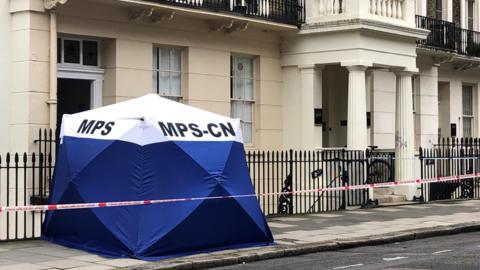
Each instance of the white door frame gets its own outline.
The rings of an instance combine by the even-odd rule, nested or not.
[[[63,67],[59,65],[57,73],[57,79],[63,78],[66,79],[72,79],[91,80],[92,82],[90,92],[91,101],[90,99],[91,109],[100,108],[103,104],[103,90],[104,70],[97,68],[82,68],[74,67],[76,68],[68,67]]]

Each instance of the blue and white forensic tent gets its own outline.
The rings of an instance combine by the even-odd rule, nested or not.
[[[185,105],[151,94],[136,99],[76,114],[63,116],[61,139],[50,197],[50,204],[129,201],[241,195],[254,193],[246,163],[239,120],[232,119]],[[266,245],[273,243],[272,235],[255,196],[230,198],[103,208],[48,211],[44,222],[42,238],[60,244],[111,257],[130,257],[151,260],[173,257],[207,251]]]

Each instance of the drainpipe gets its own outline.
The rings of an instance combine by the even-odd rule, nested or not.
[[[47,102],[49,109],[49,128],[54,129],[56,128],[57,108],[57,14],[55,8],[50,11],[50,51],[49,76],[49,98]]]
[[[49,98],[47,102],[49,109],[49,128],[54,129],[56,128],[57,112],[57,17],[56,8],[60,5],[64,4],[69,0],[44,0],[44,8],[49,11],[50,15],[50,49],[49,53],[50,57],[49,70]]]

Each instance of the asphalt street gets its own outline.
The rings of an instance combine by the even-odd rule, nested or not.
[[[418,270],[422,269],[448,270],[452,269],[465,270],[480,270],[480,232],[475,232],[410,241],[385,245],[361,247],[333,252],[322,252],[300,256],[269,260],[218,268],[214,270],[280,269],[285,270],[292,269],[296,270],[305,269],[331,269],[335,270],[339,269],[358,270],[372,269],[393,270]]]

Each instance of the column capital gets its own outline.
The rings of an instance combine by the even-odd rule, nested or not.
[[[315,65],[313,64],[306,64],[304,65],[298,65],[298,68],[301,70],[315,69]]]
[[[368,66],[358,65],[354,65],[350,66],[345,66],[345,68],[349,71],[366,71],[368,68]]]
[[[62,5],[66,3],[69,0],[44,0],[44,8],[47,10],[52,10],[56,9],[58,5]]]
[[[397,68],[390,68],[390,71],[397,75],[398,76],[407,76],[412,75],[418,73],[419,73],[419,69],[415,67],[399,67]]]
[[[398,77],[402,76],[403,77],[407,77],[412,76],[416,73],[418,72],[408,71],[393,71],[396,76]]]
[[[372,67],[373,65],[373,63],[368,61],[358,60],[354,60],[356,61],[343,61],[341,62],[341,66],[346,68],[349,70],[357,70],[361,71],[361,69],[365,69],[365,71],[368,67]]]

